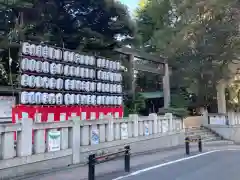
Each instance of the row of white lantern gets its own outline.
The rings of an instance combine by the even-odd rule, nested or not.
[[[49,59],[62,60],[66,62],[73,62],[77,64],[94,65],[95,65],[95,58],[94,56],[82,55],[81,54],[65,50],[63,53],[60,48],[56,48],[50,47],[46,45],[39,45],[31,44],[27,42],[24,42],[22,45],[22,52],[24,55],[28,55],[33,56],[47,58]],[[121,66],[120,62],[111,61],[103,58],[99,58],[97,61],[97,66],[99,67],[106,68],[112,70],[120,70]]]
[[[120,70],[121,68],[121,63],[119,62],[117,62],[105,59],[99,59],[101,58],[97,59],[97,67],[104,68],[112,70]]]
[[[60,93],[55,94],[53,93],[30,92],[29,92],[25,91],[21,93],[21,104],[43,104],[48,105],[46,104],[55,105],[55,104],[60,105],[64,104],[67,105],[122,105],[123,100],[122,96],[101,96],[91,95],[71,94],[66,94],[64,95]]]
[[[72,90],[81,91],[94,92],[96,91],[101,92],[118,93],[122,93],[122,85],[120,84],[116,84],[102,83],[100,82],[96,84],[96,82],[87,81],[73,80],[68,79],[64,80],[60,78],[57,79],[53,78],[30,75],[31,76],[25,74],[21,75],[21,86],[24,87],[36,88],[53,89],[62,90],[64,86],[65,91],[66,90]]]
[[[24,71],[28,71],[42,73],[51,73],[49,74],[54,75],[56,74],[61,75],[63,74],[67,76],[72,76],[86,78],[95,78],[96,72],[94,69],[85,68],[72,66],[60,64],[52,63],[50,63],[46,61],[42,62],[43,61],[36,61],[38,60],[24,58],[21,62],[21,69]]]
[[[121,82],[122,80],[122,74],[120,73],[107,72],[107,71],[98,70],[97,73],[97,79],[102,80],[104,80],[114,82]]]

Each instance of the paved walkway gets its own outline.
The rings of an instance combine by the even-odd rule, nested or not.
[[[118,180],[160,180],[158,179],[165,180],[223,180],[239,180],[240,174],[240,170],[239,166],[240,160],[240,151],[239,150],[235,151],[220,151],[212,152],[208,154],[205,154],[201,156],[192,156],[192,159],[180,159],[183,161],[172,161],[172,163],[157,165],[159,166],[147,166],[140,171],[138,171],[127,176],[118,178]]]
[[[181,148],[170,151],[167,151],[157,152],[145,155],[140,155],[131,157],[131,171],[135,171],[142,168],[155,164],[158,164],[185,157],[185,150],[184,148]],[[82,167],[67,168],[64,170],[59,171],[55,172],[51,172],[46,174],[40,174],[36,176],[36,175],[31,177],[19,178],[17,179],[32,180],[87,180],[88,167],[84,166],[80,166]],[[96,166],[96,180],[111,180],[119,176],[126,175],[126,174],[123,170],[124,166],[124,162],[123,158],[119,159],[100,164]],[[227,146],[221,147],[223,146],[211,147],[205,147],[204,150],[205,151],[216,149],[226,148]],[[239,146],[230,145],[227,147],[232,148],[239,148]],[[197,149],[195,148],[194,147],[194,151],[193,155],[197,153]]]

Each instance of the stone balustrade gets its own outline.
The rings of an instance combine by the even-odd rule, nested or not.
[[[180,145],[184,142],[183,124],[181,119],[175,118],[171,114],[167,114],[164,116],[157,116],[155,113],[145,117],[139,117],[138,115],[132,114],[128,118],[120,119],[113,119],[108,116],[101,120],[97,120],[81,121],[79,117],[73,117],[72,120],[55,122],[40,122],[25,118],[21,119],[18,124],[4,124],[0,125],[0,178],[9,176],[9,172],[15,172],[10,175],[12,176],[16,176],[37,171],[66,166],[86,162],[88,154],[95,152],[104,153],[116,150],[127,144],[131,144],[132,150],[134,152],[149,150],[149,148],[162,148]]]

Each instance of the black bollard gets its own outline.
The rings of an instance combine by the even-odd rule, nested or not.
[[[130,146],[129,145],[124,147],[125,151],[124,156],[124,166],[125,172],[130,172]]]
[[[202,142],[201,137],[199,137],[198,142],[199,153],[200,152],[202,152]]]
[[[190,150],[189,143],[190,139],[191,138],[187,137],[186,136],[185,141],[186,155],[189,155],[190,154]]]
[[[89,159],[88,166],[89,170],[88,175],[88,180],[95,180],[95,165],[96,159],[95,158],[95,154],[91,154],[90,156],[89,154]]]

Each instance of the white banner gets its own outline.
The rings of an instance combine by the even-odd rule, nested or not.
[[[92,127],[91,134],[91,144],[99,144],[99,131],[97,127]]]
[[[0,96],[0,118],[7,118],[12,117],[12,108],[16,103],[16,98],[11,96]]]
[[[144,135],[147,136],[149,135],[149,124],[147,123],[144,124],[144,128],[145,130]]]
[[[121,139],[128,139],[128,127],[127,123],[122,123],[121,126]]]
[[[53,151],[59,151],[61,148],[61,132],[56,130],[50,130],[48,133],[48,151],[52,152]]]

